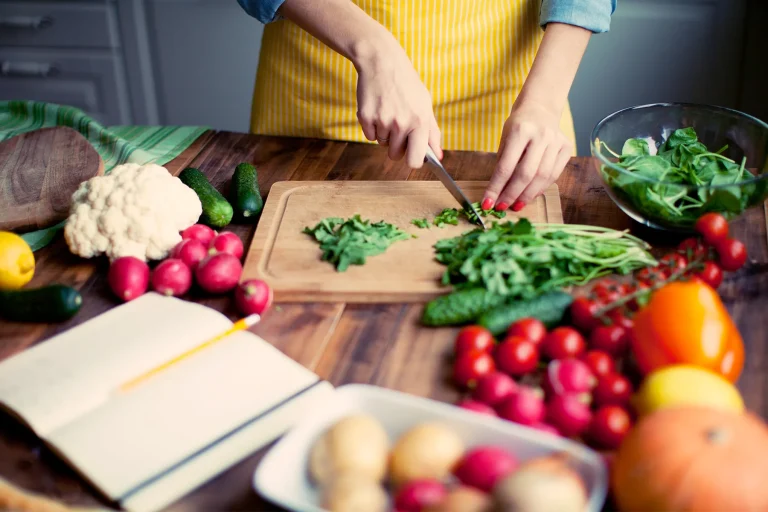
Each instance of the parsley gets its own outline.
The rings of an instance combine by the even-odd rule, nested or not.
[[[620,198],[631,205],[649,219],[669,226],[692,227],[700,216],[708,212],[718,212],[728,219],[736,217],[746,209],[763,201],[768,195],[768,184],[764,181],[745,184],[741,183],[756,177],[745,167],[746,156],[738,162],[722,154],[728,149],[727,145],[715,152],[710,151],[698,138],[694,128],[676,129],[653,155],[646,139],[633,138],[626,140],[619,155],[603,143],[604,147],[618,160],[615,164],[626,172],[604,165],[601,170],[605,181]]]
[[[437,227],[442,227],[446,224],[454,225],[458,225],[458,221],[459,211],[453,208],[445,208],[437,215],[433,221],[433,224]]]
[[[472,212],[464,209],[460,210],[455,208],[445,208],[433,219],[433,225],[442,228],[445,224],[458,225],[460,215],[464,216],[470,223],[478,224]],[[481,217],[486,217],[490,215],[499,219],[506,217],[506,211],[498,211],[491,209],[482,209],[479,202],[472,205],[478,212]],[[415,219],[410,222],[419,227],[428,227],[421,224],[427,222],[426,219]]]
[[[425,218],[421,219],[415,219],[411,220],[411,224],[415,225],[417,227],[422,229],[429,228],[429,224],[428,219]]]
[[[405,240],[412,236],[393,225],[382,221],[375,223],[361,219],[358,214],[351,218],[346,220],[334,217],[323,219],[313,228],[306,227],[302,232],[315,238],[323,252],[322,260],[332,263],[338,272],[345,272],[350,265],[364,265],[368,257],[384,253],[391,244],[399,240]]]

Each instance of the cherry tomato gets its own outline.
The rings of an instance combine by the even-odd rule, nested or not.
[[[600,307],[599,303],[586,297],[576,297],[570,307],[571,322],[578,328],[588,333],[591,329],[600,324],[600,321],[595,317],[595,313]]]
[[[612,373],[598,379],[598,383],[593,392],[593,398],[594,402],[597,406],[612,405],[618,405],[625,406],[629,403],[633,390],[631,383],[626,377],[618,373]]]
[[[628,347],[628,331],[622,326],[614,324],[610,325],[602,325],[595,328],[590,334],[589,343],[591,349],[598,350],[608,353],[612,356],[617,357],[624,355]]]
[[[718,265],[711,261],[704,262],[704,268],[695,274],[695,277],[699,278],[705,283],[715,289],[719,287],[723,279],[723,275],[722,271]]]
[[[469,351],[475,350],[485,352],[490,352],[495,344],[493,336],[488,330],[480,326],[475,325],[471,325],[461,329],[458,334],[455,343],[454,352],[457,356]]]
[[[660,265],[664,270],[667,277],[685,270],[688,264],[688,262],[686,258],[680,254],[674,253],[670,253],[661,258]]]
[[[610,450],[614,450],[618,448],[632,426],[632,422],[629,413],[622,407],[615,405],[607,405],[598,409],[592,418],[588,432],[588,436],[590,441],[601,448]]]
[[[477,350],[473,350],[464,353],[457,357],[454,363],[453,372],[453,376],[456,383],[461,386],[471,389],[475,387],[479,378],[495,371],[495,363],[493,357],[487,352]]]
[[[725,218],[721,215],[717,213],[708,213],[700,217],[695,224],[695,228],[703,237],[706,242],[713,245],[716,245],[723,241],[728,237],[729,231],[728,224]]]
[[[543,322],[535,318],[523,318],[512,324],[508,330],[507,334],[510,336],[519,336],[529,340],[538,346],[544,339],[547,333],[547,329]]]
[[[618,325],[625,328],[629,332],[633,328],[634,324],[633,319],[627,316],[621,308],[617,308],[610,311],[607,315],[614,325]]]
[[[604,279],[597,282],[592,289],[592,293],[602,302],[606,304],[611,303],[617,300],[621,297],[620,286],[612,280],[608,279]]]
[[[513,335],[508,337],[496,348],[495,354],[495,360],[499,369],[503,372],[513,376],[522,376],[532,372],[537,368],[539,361],[539,352],[536,344],[530,340],[522,337]]]
[[[659,282],[664,281],[669,277],[664,268],[660,266],[654,267],[646,267],[638,271],[636,278],[640,282],[649,286],[651,286]]]
[[[704,243],[699,237],[692,237],[684,240],[677,247],[678,252],[688,259],[690,261],[697,259],[707,259],[710,251],[710,247]]]
[[[640,295],[626,303],[626,307],[631,311],[636,312],[647,302],[648,298],[648,294],[644,295]],[[639,281],[631,285],[630,284],[626,295],[634,294],[643,290],[647,290],[649,287],[648,283],[640,282]]]
[[[720,266],[723,270],[730,271],[735,271],[742,267],[746,261],[747,257],[747,253],[745,245],[741,241],[731,238],[727,238],[716,246],[717,253],[718,253]]]
[[[596,377],[600,378],[615,372],[615,362],[609,353],[601,350],[590,350],[580,357],[585,362]]]
[[[586,348],[586,344],[582,335],[576,330],[570,327],[557,327],[548,334],[543,343],[543,352],[551,359],[563,359],[571,357],[576,357],[585,352]]]

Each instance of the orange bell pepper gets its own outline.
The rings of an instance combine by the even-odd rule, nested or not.
[[[645,375],[659,368],[675,364],[692,364],[709,369],[720,374],[734,384],[738,379],[744,366],[744,345],[738,330],[716,291],[709,286],[697,280],[682,282],[672,282],[654,292],[648,304],[636,314],[631,335],[631,347],[640,370]]]

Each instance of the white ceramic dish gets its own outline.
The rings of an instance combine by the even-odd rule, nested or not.
[[[324,512],[319,505],[318,492],[310,482],[307,470],[308,455],[313,443],[335,420],[353,413],[368,413],[379,419],[393,441],[411,427],[425,421],[440,420],[451,426],[461,436],[468,447],[484,444],[491,444],[507,449],[522,460],[558,451],[567,451],[575,457],[577,468],[590,494],[588,512],[600,512],[607,494],[607,469],[602,457],[596,452],[580,444],[507,421],[475,413],[450,404],[370,385],[351,384],[338,387],[331,395],[331,403],[318,405],[271,449],[258,466],[253,477],[253,488],[263,497],[282,507],[298,512]]]

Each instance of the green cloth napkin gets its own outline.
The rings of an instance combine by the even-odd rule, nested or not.
[[[105,174],[109,173],[117,165],[129,162],[138,164],[153,163],[162,165],[174,159],[193,143],[209,127],[149,126],[123,126],[105,127],[78,109],[73,107],[42,102],[28,101],[0,101],[0,142],[22,133],[46,127],[67,126],[78,130],[93,146],[103,159]],[[64,221],[55,226],[21,235],[31,247],[35,251],[49,244],[64,225]]]

